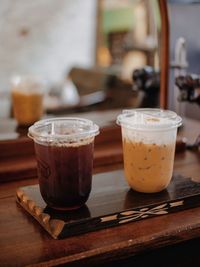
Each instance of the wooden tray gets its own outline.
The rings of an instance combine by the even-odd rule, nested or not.
[[[126,223],[158,216],[165,215],[171,212],[175,212],[186,209],[198,206],[200,205],[200,183],[196,183],[189,178],[178,175],[175,175],[167,189],[159,193],[149,194],[137,193],[130,189],[124,178],[124,174],[122,170],[121,170],[94,175],[93,180],[93,188],[90,197],[85,206],[78,210],[65,212],[56,211],[46,206],[40,195],[39,189],[38,185],[22,187],[17,189],[17,202],[42,225],[47,232],[55,239],[61,239],[66,237],[100,229],[120,225]]]

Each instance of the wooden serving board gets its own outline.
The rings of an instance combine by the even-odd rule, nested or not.
[[[56,211],[46,206],[40,194],[38,185],[22,187],[17,189],[17,202],[30,214],[34,217],[51,236],[56,239],[60,239],[79,234],[100,229],[116,226],[126,223],[132,222],[149,218],[156,216],[166,215],[171,212],[177,212],[185,209],[200,206],[200,183],[195,182],[190,178],[185,177],[178,175],[174,175],[170,184],[167,189],[159,193],[148,194],[138,193],[129,188],[125,180],[123,170],[118,170],[110,172],[98,174],[93,176],[93,187],[90,197],[85,206],[75,211]]]

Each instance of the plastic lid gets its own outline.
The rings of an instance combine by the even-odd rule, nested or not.
[[[99,132],[99,127],[90,120],[81,118],[71,117],[64,117],[60,118],[53,118],[49,119],[41,120],[33,124],[28,130],[28,136],[33,139],[38,139],[42,141],[48,141],[46,142],[56,141],[75,142],[81,139],[87,138],[95,136],[100,133]]]
[[[139,130],[152,131],[156,130],[160,131],[178,127],[182,124],[182,120],[180,116],[179,116],[174,112],[169,110],[157,109],[152,109],[145,108],[141,109],[137,109],[123,110],[121,114],[117,117],[117,124],[127,128],[131,128],[135,130]]]

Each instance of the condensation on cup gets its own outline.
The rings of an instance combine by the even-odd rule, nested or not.
[[[132,189],[139,192],[148,193],[155,193],[164,190],[169,184],[171,180],[173,171],[174,160],[177,129],[182,123],[182,119],[175,112],[167,110],[157,109],[133,109],[131,110],[124,110],[117,118],[117,123],[121,126],[123,146],[124,168],[126,180]]]

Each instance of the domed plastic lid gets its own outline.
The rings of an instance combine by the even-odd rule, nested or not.
[[[33,139],[35,140],[45,141],[49,142],[54,141],[76,142],[82,139],[96,136],[99,132],[99,127],[90,120],[81,118],[71,117],[64,117],[60,118],[53,118],[49,119],[41,120],[32,125],[28,130],[28,136]]]
[[[174,112],[169,110],[157,109],[151,109],[146,108],[142,109],[137,109],[123,110],[121,114],[117,117],[117,124],[127,128],[131,128],[135,130],[156,131],[169,130],[167,129],[175,128],[179,127],[182,123],[182,120],[180,116],[179,116]]]

